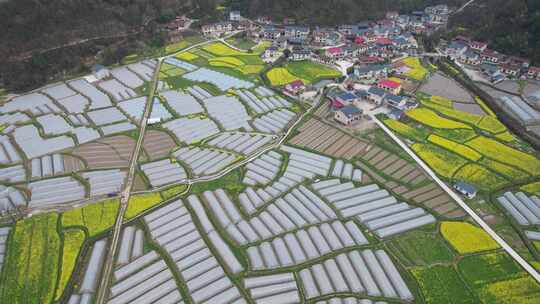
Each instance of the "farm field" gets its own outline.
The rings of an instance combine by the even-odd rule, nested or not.
[[[424,67],[423,66],[420,61],[417,57],[408,57],[404,59],[401,61],[411,69],[405,73],[404,72],[404,76],[408,77],[417,81],[421,81],[427,76],[428,72],[428,70]]]
[[[299,61],[297,62],[290,62],[281,67],[274,68],[267,72],[267,76],[273,86],[281,86],[298,79],[307,84],[314,83],[320,80],[340,77],[341,75],[338,71],[321,64],[310,61]]]
[[[498,244],[483,230],[468,223],[462,222],[443,222],[441,225],[441,232],[444,237],[454,248],[459,254],[475,253],[499,248]]]

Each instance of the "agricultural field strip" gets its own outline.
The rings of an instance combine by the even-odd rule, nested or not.
[[[180,116],[202,113],[204,112],[204,109],[195,98],[191,95],[176,91],[166,91],[159,94],[165,99],[167,103],[176,114]]]
[[[412,208],[409,204],[402,202],[398,202],[387,190],[381,189],[375,184],[368,185],[356,188],[352,182],[342,183],[337,179],[333,179],[312,184],[312,188],[320,195],[332,204],[340,213],[344,218],[354,217],[362,223],[369,229],[382,238],[405,232],[436,221],[435,217],[427,213],[420,207]]]
[[[245,245],[270,239],[288,232],[306,227],[336,220],[338,216],[324,202],[309,190],[303,186],[299,186],[283,197],[277,199],[271,204],[267,206],[256,216],[251,216],[248,220],[241,217],[239,212],[231,203],[226,195],[220,195],[219,189],[216,196],[221,203],[214,206],[209,204],[213,212],[227,210],[227,213],[218,215],[218,220],[236,242],[241,245]],[[207,200],[215,202],[212,194],[207,194]],[[254,200],[256,194],[254,191],[247,191],[248,195],[251,194]],[[241,204],[245,205],[247,202],[241,200]]]
[[[274,93],[270,91],[270,96],[267,92],[265,97],[260,98],[252,92],[248,90],[236,90],[235,93],[239,96],[241,101],[248,105],[251,110],[258,114],[260,114],[283,107],[287,108],[291,106],[291,103],[286,100],[278,95],[274,95]],[[269,90],[263,87],[257,87],[254,91],[259,92],[264,88],[265,90]],[[262,93],[258,93],[259,95]]]
[[[145,136],[143,144],[143,148],[147,153],[151,161],[152,160],[161,159],[161,158],[168,157],[171,151],[176,148],[176,144],[173,138],[169,134],[165,132],[152,130],[148,130]]]
[[[194,148],[184,147],[172,153],[173,156],[179,161],[187,165],[195,176],[204,176],[219,172],[237,160],[237,156],[235,154],[215,149],[192,147]]]
[[[20,165],[16,165],[0,169],[0,181],[5,182],[14,183],[18,182],[22,182],[26,180],[26,171],[24,167],[25,166],[18,164]]]
[[[367,240],[363,234],[353,221],[349,221],[344,224],[339,220],[332,222],[326,222],[319,226],[312,226],[308,229],[304,229],[275,238],[271,241],[265,241],[258,245],[248,247],[247,252],[250,263],[250,266],[253,271],[261,270],[276,269],[284,267],[292,267],[321,257],[334,251],[368,244]]]
[[[119,193],[124,183],[124,181],[127,175],[125,171],[121,171],[118,169],[114,169],[112,170],[103,170],[93,171],[81,173],[81,176],[89,183],[90,187],[90,191],[89,196],[91,197],[103,195],[114,194]]]
[[[1,227],[0,230],[0,272],[1,274],[3,263],[4,265],[4,258],[8,248],[7,247],[7,241],[9,233],[11,229],[10,227]]]
[[[498,197],[497,200],[501,205],[514,219],[520,225],[526,226],[531,225],[536,225],[540,224],[540,199],[536,196],[528,196],[522,192],[513,193],[511,192],[507,192],[502,196]]]
[[[375,121],[380,128],[386,133],[421,166],[424,171],[428,173],[432,179],[450,195],[473,219],[477,223],[519,264],[538,282],[540,282],[540,274],[526,261],[505,241],[470,207],[454,192],[441,180],[438,177],[432,169],[425,163],[402,141],[387,127],[380,121],[375,116],[370,117]]]
[[[65,177],[61,177],[48,179],[29,183],[28,188],[31,192],[31,196],[28,205],[33,208],[38,207],[46,207],[50,205],[59,204],[83,199],[86,195],[84,186],[78,181],[70,176]]]
[[[383,249],[374,251],[370,250],[356,250],[347,253],[343,253],[331,259],[328,259],[321,263],[313,265],[300,271],[299,272],[300,281],[304,288],[306,298],[309,299],[341,292],[342,293],[358,293],[365,292],[371,296],[402,299],[408,301],[412,301],[414,297],[390,258]]]
[[[207,144],[221,149],[230,150],[244,155],[248,155],[259,149],[273,140],[277,139],[277,137],[263,134],[239,133],[240,132],[230,132],[226,133],[222,133],[218,136],[208,141]]]
[[[215,96],[217,97],[207,98],[202,101],[206,109],[209,116],[215,119],[224,130],[229,131],[236,130],[242,128],[248,131],[252,131],[252,128],[248,122],[251,118],[242,103],[234,97],[230,96]]]
[[[286,109],[279,110],[274,110],[264,115],[253,120],[253,124],[257,130],[264,132],[273,133],[278,133],[284,130],[287,125],[292,121],[296,114]]]
[[[316,176],[327,176],[329,172],[332,161],[332,159],[327,157],[288,146],[283,145],[279,147],[282,151],[290,154],[289,161],[283,175],[274,182],[264,188],[260,188],[255,191],[252,187],[248,187],[245,191],[239,194],[239,199],[245,212],[250,215],[256,212],[258,207],[260,207],[300,184],[303,180],[312,179]]]
[[[144,251],[144,232],[142,229],[132,226],[128,226],[123,229],[119,252],[116,262],[116,267],[125,265],[142,256]]]
[[[343,160],[339,159],[334,162],[334,166],[332,170],[331,176],[339,178],[346,179],[358,182],[361,182],[363,173],[362,174],[362,170],[354,168],[353,164],[344,162]]]
[[[45,177],[56,175],[61,175],[65,173],[64,154],[54,154],[52,155],[46,155],[39,158],[30,159],[30,163],[31,179],[39,179]]]
[[[20,190],[16,188],[11,186],[7,187],[3,185],[0,185],[0,212],[12,211],[13,210],[20,207],[25,207],[27,204],[27,199]]]
[[[85,269],[81,284],[80,284],[77,292],[75,292],[70,296],[69,303],[82,304],[91,303],[93,296],[96,292],[101,274],[103,265],[104,264],[107,247],[107,241],[105,238],[94,243],[91,252],[89,261]]]
[[[270,151],[262,155],[254,161],[249,163],[246,167],[247,170],[243,180],[243,183],[250,186],[254,186],[258,184],[263,186],[267,184],[276,178],[281,168],[283,161],[283,156],[275,151]]]
[[[200,119],[180,118],[168,122],[163,124],[162,126],[173,133],[179,141],[191,144],[202,140],[213,135],[220,133],[220,130],[216,123],[210,119],[206,118],[204,119]]]
[[[297,284],[293,273],[282,273],[282,274],[248,277],[244,278],[244,284],[255,303],[260,304],[268,303],[277,304],[297,303],[301,303],[301,299]]]
[[[144,234],[143,230],[131,226],[124,228],[117,261],[116,263],[117,267],[113,274],[114,276],[114,282],[110,289],[110,296],[107,303],[114,304],[123,304],[132,303],[149,304],[155,301],[160,301],[160,303],[179,303],[182,299],[176,282],[173,274],[165,262],[156,251],[150,251],[143,255],[143,242]]]
[[[366,299],[360,299],[362,300],[353,297],[349,297],[347,298],[333,298],[327,301],[318,301],[314,303],[317,304],[387,304],[387,302],[381,301],[373,302],[372,300]]]
[[[225,92],[233,88],[244,88],[248,89],[254,87],[253,83],[246,81],[227,75],[223,73],[211,70],[204,68],[199,68],[196,70],[182,75],[183,78],[193,81],[198,82],[207,82],[211,83],[217,87],[222,91]]]
[[[183,202],[179,200],[145,216],[144,220],[150,231],[153,240],[167,252],[177,267],[189,291],[194,303],[210,302],[227,304],[236,301],[245,302],[239,290],[228,277],[229,273],[236,274],[245,270],[211,223],[201,203],[197,197],[192,194],[187,200],[191,209],[195,211],[195,217],[203,230],[199,232],[192,216]],[[200,234],[204,232],[205,238]]]
[[[173,162],[169,159],[163,159],[165,160],[156,161],[140,165],[141,169],[150,182],[153,187],[157,187],[172,183],[181,181],[187,179],[187,174],[182,166],[176,162]]]

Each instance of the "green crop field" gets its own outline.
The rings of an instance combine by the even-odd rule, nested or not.
[[[76,262],[79,256],[80,251],[85,240],[86,236],[84,231],[79,229],[67,229],[62,233],[63,241],[61,267],[60,275],[56,292],[55,300],[59,300],[63,293],[71,277],[76,265]]]
[[[15,226],[12,236],[7,245],[8,250],[3,269],[0,287],[0,303],[26,304],[31,303],[51,303],[54,298],[58,275],[60,247],[61,243],[57,230],[58,215],[54,213],[38,215],[31,218],[19,221]]]
[[[426,304],[456,303],[465,304],[476,304],[478,301],[472,292],[460,278],[458,274],[452,266],[447,266],[438,265],[430,267],[416,268],[410,270],[421,288]]]
[[[117,216],[119,205],[118,199],[114,199],[110,200],[107,200],[82,207],[68,211],[62,214],[61,221],[62,227],[66,228],[69,227],[82,227],[86,229],[89,237],[93,237],[104,232],[114,225]]]
[[[412,231],[393,240],[391,243],[398,253],[402,255],[409,262],[410,266],[424,266],[439,263],[450,263],[454,258],[454,253],[442,239],[439,234],[433,233],[428,233],[420,231]]]

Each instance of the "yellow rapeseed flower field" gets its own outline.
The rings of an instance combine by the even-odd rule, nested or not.
[[[280,86],[285,85],[301,78],[299,78],[292,74],[285,68],[274,68],[267,72],[267,76],[273,86]],[[304,81],[306,80],[300,79]]]
[[[438,115],[437,113],[431,110],[424,108],[418,108],[409,111],[406,113],[410,118],[433,128],[446,129],[472,129],[470,126],[463,123],[448,119]]]
[[[428,137],[428,141],[429,141],[437,145],[449,150],[466,158],[473,161],[478,161],[482,156],[481,154],[467,146],[461,144],[447,139],[437,135],[432,134]]]
[[[175,55],[176,58],[187,61],[191,61],[196,59],[200,57],[199,56],[195,54],[188,52],[181,52]]]
[[[499,246],[484,230],[469,223],[463,222],[441,222],[441,232],[444,238],[461,254],[474,253],[489,250],[497,249]]]

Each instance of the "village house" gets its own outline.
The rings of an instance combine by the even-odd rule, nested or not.
[[[391,94],[386,94],[383,99],[383,102],[392,107],[402,110],[404,110],[406,105],[407,98],[402,96]]]
[[[472,41],[469,43],[469,47],[475,51],[480,52],[480,53],[486,50],[488,44],[483,42],[477,41]]]
[[[98,64],[97,64],[93,66],[91,70],[94,77],[98,80],[102,80],[111,76],[110,70],[102,65]]]
[[[502,60],[503,55],[497,52],[486,48],[480,55],[481,58],[483,62],[486,62],[496,64],[500,63]]]
[[[307,60],[311,58],[312,57],[312,53],[310,49],[299,47],[294,47],[290,55],[289,59],[293,61],[298,61]]]
[[[288,40],[284,37],[277,38],[279,39],[274,40],[272,46],[274,46],[281,50],[284,50],[289,48],[289,44]]]
[[[325,54],[325,56],[334,60],[338,60],[343,58],[344,57],[344,53],[342,48],[340,47],[334,47],[326,49]]]
[[[540,80],[540,67],[529,67],[527,74],[527,77],[531,79],[535,79]]]
[[[263,26],[263,28],[262,28],[259,36],[265,39],[271,40],[275,40],[281,37],[283,33],[284,32],[280,29],[273,26]]]
[[[379,89],[381,88],[375,86],[371,86],[368,90],[367,92],[368,94],[367,99],[370,100],[376,104],[381,104],[386,93],[383,89]]]
[[[232,32],[234,29],[233,23],[229,22],[219,22],[217,23],[203,25],[202,28],[201,27],[204,36],[218,37],[225,33]]]
[[[521,68],[519,65],[505,63],[500,65],[500,71],[506,75],[512,77],[516,77],[519,75]]]
[[[479,54],[471,49],[469,49],[460,56],[459,56],[458,60],[463,63],[465,64],[472,65],[477,65],[481,64],[481,59]]]
[[[284,32],[284,36],[290,39],[290,38],[303,39],[307,39],[310,33],[310,28],[305,26],[286,26]]]
[[[232,10],[234,11],[230,11],[229,16],[229,21],[238,22],[242,20],[241,14],[240,11]]]
[[[350,126],[354,124],[360,120],[362,115],[362,110],[361,110],[356,107],[352,105],[350,105],[341,108],[334,113],[334,119],[340,123],[347,126]]]
[[[305,91],[306,87],[302,80],[295,80],[285,86],[285,91],[291,94],[296,95],[297,95]]]
[[[507,63],[512,65],[516,65],[521,67],[522,68],[528,68],[530,65],[530,60],[528,59],[515,56],[508,56],[505,61]]]
[[[296,24],[296,19],[291,17],[287,17],[283,19],[283,24],[286,25],[292,25]]]
[[[360,97],[353,93],[349,92],[342,92],[340,93],[335,95],[332,99],[332,107],[335,109],[339,109],[346,106],[350,105],[354,103],[360,99]]]
[[[382,79],[384,80],[380,80],[377,84],[377,88],[378,87],[393,94],[398,95],[401,91],[402,87],[400,83],[392,80],[386,79]]]
[[[274,46],[270,46],[263,52],[262,56],[261,56],[264,62],[269,63],[273,62],[278,59],[283,55],[283,52],[278,48]]]
[[[399,13],[396,11],[388,11],[385,16],[386,18],[387,19],[394,20],[398,18],[399,17]]]
[[[372,64],[370,65],[358,65],[354,67],[354,75],[359,78],[362,79],[366,79],[383,78],[387,77],[390,70],[390,66],[389,65],[377,64]]]
[[[455,60],[456,59],[458,58],[466,52],[468,48],[467,44],[462,41],[456,40],[455,40],[450,43],[446,49],[446,55]]]
[[[256,20],[258,23],[263,24],[272,24],[272,20],[271,17],[267,16],[259,16]]]
[[[469,184],[462,181],[458,181],[454,184],[453,188],[463,195],[469,199],[472,199],[476,196],[477,192],[476,188],[473,186]]]

